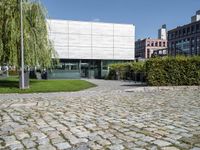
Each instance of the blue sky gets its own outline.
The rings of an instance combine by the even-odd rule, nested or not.
[[[196,10],[200,10],[200,0],[40,0],[46,8],[48,12],[49,17],[52,19],[62,19],[84,21],[97,21],[102,22],[125,23],[130,23],[136,25],[136,39],[141,38],[149,37],[156,38],[157,36],[157,32],[158,28],[160,28],[162,24],[167,24],[167,28],[170,29],[174,28],[177,26],[186,24],[190,22],[190,17],[195,14]]]

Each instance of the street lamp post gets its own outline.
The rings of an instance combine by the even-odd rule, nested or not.
[[[20,80],[21,84],[21,88],[20,86],[21,89],[25,89],[25,82],[24,78],[25,80],[24,73],[24,46],[23,31],[23,8],[22,4],[23,6],[22,0],[20,2],[20,16],[21,20],[20,18],[21,30],[21,82]]]

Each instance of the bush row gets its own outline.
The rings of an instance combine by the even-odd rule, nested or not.
[[[110,68],[109,73],[107,78],[110,79],[114,79],[133,80],[139,76],[139,80],[144,80],[146,81],[148,85],[157,86],[178,85],[200,85],[200,57],[190,57],[178,56],[176,57],[162,57],[152,58],[150,59],[145,62],[133,62],[127,63],[113,64],[108,68]],[[141,79],[141,75],[142,73],[142,77]]]
[[[172,57],[158,58],[148,59],[150,60],[146,61],[146,65],[147,81],[148,85],[161,85],[159,86],[168,85],[200,85],[200,57],[187,57],[179,56],[177,57]]]

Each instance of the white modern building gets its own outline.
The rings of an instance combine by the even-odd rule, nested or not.
[[[60,60],[60,64],[50,73],[51,78],[68,78],[81,77],[100,78],[104,77],[108,69],[108,64],[117,62],[128,61],[134,60],[135,38],[135,26],[132,24],[114,24],[110,23],[90,22],[75,21],[61,20],[49,20],[47,21],[49,32],[49,36],[53,44],[58,56]]]

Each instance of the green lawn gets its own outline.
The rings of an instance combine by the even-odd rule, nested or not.
[[[78,91],[93,87],[95,86],[95,85],[89,82],[82,80],[30,80],[30,87],[29,89],[21,90],[17,87],[19,87],[19,83],[18,78],[11,77],[4,79],[0,79],[0,93],[37,93],[56,92],[67,92]]]

